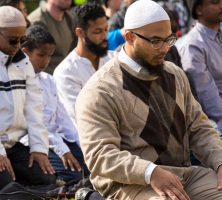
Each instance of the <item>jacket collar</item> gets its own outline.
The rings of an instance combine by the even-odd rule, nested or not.
[[[17,53],[13,57],[5,54],[1,51],[0,52],[0,57],[1,63],[7,67],[12,63],[16,63],[20,61],[26,57],[24,53],[23,54],[22,50],[19,49]]]

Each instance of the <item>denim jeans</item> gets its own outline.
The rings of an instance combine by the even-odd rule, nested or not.
[[[44,174],[37,162],[34,162],[32,167],[30,168],[28,167],[30,155],[30,148],[18,142],[12,148],[8,149],[6,149],[8,159],[10,160],[13,169],[16,177],[16,181],[22,184],[27,185],[45,185],[54,184],[57,178],[53,175],[48,174]],[[8,183],[13,181],[6,169],[5,171],[1,172],[0,173],[0,183],[1,181],[0,187],[3,187],[8,184]]]
[[[56,173],[57,179],[62,180],[66,182],[71,181],[77,182],[85,176],[86,178],[90,174],[88,169],[86,166],[82,152],[80,148],[76,142],[72,143],[65,140],[64,141],[67,145],[69,147],[70,151],[73,155],[78,161],[83,171],[79,172],[77,171],[72,171],[68,168],[69,169],[65,169],[65,168],[62,161],[56,153],[55,153],[51,150],[50,149],[49,154],[48,156],[51,163]]]
[[[11,177],[10,176],[10,175],[7,170],[0,172],[0,181],[1,179],[0,184],[0,190],[9,183],[13,181]]]

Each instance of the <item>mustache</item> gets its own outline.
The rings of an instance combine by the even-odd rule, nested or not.
[[[105,43],[106,44],[108,44],[108,40],[106,39],[105,39],[100,43],[98,44],[101,45]]]
[[[161,53],[157,55],[156,54],[155,58],[162,57],[164,57],[168,54],[166,53]]]

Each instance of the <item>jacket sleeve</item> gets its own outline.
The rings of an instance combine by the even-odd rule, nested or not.
[[[1,142],[0,140],[0,155],[6,155],[6,151],[2,143]]]
[[[25,117],[27,122],[28,132],[28,136],[29,142],[30,152],[40,152],[46,154],[48,154],[49,143],[48,142],[48,133],[43,123],[43,95],[38,83],[37,79],[35,78],[35,74],[32,65],[31,64],[27,65],[26,72],[26,95],[24,111]]]
[[[50,146],[59,157],[63,156],[64,154],[70,151],[69,147],[64,143],[63,138],[64,138],[70,142],[77,142],[78,140],[77,130],[76,129],[64,106],[60,100],[60,99],[57,93],[56,115],[56,119],[57,129],[54,133],[49,132],[49,138]],[[52,79],[53,88],[54,86],[55,88],[56,91],[56,85]]]
[[[103,88],[96,88],[85,90],[85,86],[77,99],[76,108],[77,124],[81,147],[83,151],[86,163],[90,171],[92,177],[97,176],[105,177],[117,182],[125,184],[131,184],[146,185],[145,180],[145,170],[150,162],[142,159],[126,150],[121,150],[121,136],[119,131],[120,115],[118,107],[115,101],[115,95],[104,91]]]
[[[49,132],[49,140],[50,148],[60,157],[61,157],[66,153],[70,151],[69,147],[65,144],[62,138],[59,134],[58,132],[53,133]]]
[[[68,114],[66,109],[58,96],[58,102],[56,116],[56,122],[58,125],[58,129],[57,131],[65,138],[69,141],[74,142],[78,142],[78,135],[75,123],[73,122]]]

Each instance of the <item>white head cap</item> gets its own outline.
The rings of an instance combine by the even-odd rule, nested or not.
[[[140,0],[136,1],[127,8],[129,9],[127,9],[124,21],[124,28],[127,29],[134,29],[139,28],[152,23],[160,21],[169,20],[170,20],[168,15],[164,9],[157,3],[151,0]]]
[[[4,28],[19,27],[26,27],[26,21],[22,13],[17,9],[11,6],[1,6],[0,9],[0,28]]]

